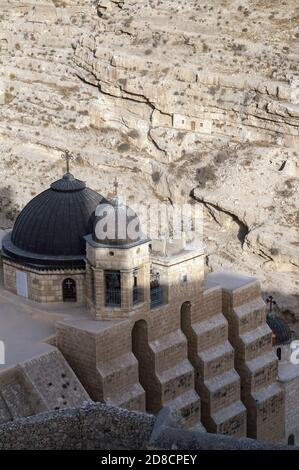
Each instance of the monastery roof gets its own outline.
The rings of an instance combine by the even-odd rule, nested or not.
[[[100,194],[86,187],[84,182],[74,178],[72,174],[66,173],[62,178],[51,184],[51,187],[35,197],[26,205],[19,215],[14,225],[12,233],[6,236],[3,241],[3,253],[13,259],[35,266],[45,265],[50,266],[63,266],[70,265],[74,267],[83,263],[85,252],[85,243],[84,236],[92,232],[93,228],[96,207],[101,203],[106,201]]]
[[[276,316],[268,315],[267,316],[267,323],[268,325],[271,329],[275,336],[275,343],[276,345],[281,344],[286,344],[291,342],[292,338],[292,333],[289,326],[288,325],[282,318]]]
[[[220,285],[223,289],[230,290],[235,290],[257,281],[255,278],[247,276],[243,274],[237,273],[233,273],[225,271],[216,271],[218,272],[208,274],[206,280],[207,286],[211,286]]]

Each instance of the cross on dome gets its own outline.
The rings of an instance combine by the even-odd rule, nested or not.
[[[70,161],[74,161],[76,158],[74,154],[68,150],[66,150],[62,153],[62,157],[66,162],[66,172],[69,173],[70,173]]]

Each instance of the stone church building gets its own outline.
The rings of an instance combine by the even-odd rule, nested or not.
[[[86,319],[57,322],[55,345],[71,367],[91,398],[126,408],[157,413],[163,405],[170,407],[186,426],[212,432],[275,442],[285,442],[285,391],[278,381],[278,359],[272,347],[272,332],[266,322],[266,313],[259,282],[253,278],[232,273],[222,272],[204,275],[205,255],[202,245],[152,240],[142,233],[138,216],[116,197],[109,200],[92,190],[68,172],[48,189],[31,200],[20,213],[11,232],[3,239],[2,252],[5,288],[13,293],[39,303],[74,302],[89,310]],[[104,233],[100,229],[108,221],[115,229]],[[134,227],[132,237],[127,230],[130,226]]]

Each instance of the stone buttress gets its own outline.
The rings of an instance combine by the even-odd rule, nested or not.
[[[277,381],[278,369],[278,360],[272,348],[272,332],[266,323],[265,305],[261,297],[260,283],[255,279],[239,275],[219,272],[208,276],[208,278],[222,287],[223,311],[229,323],[229,339],[235,350],[235,366],[241,377],[241,398],[247,409],[247,420],[248,424],[247,431],[248,436],[260,440],[278,442],[283,440],[284,406],[284,394]]]
[[[222,293],[220,288],[208,284],[202,294],[196,298],[192,304],[185,304],[182,308],[182,328],[188,338],[189,358],[195,370],[195,387],[201,398],[202,406],[202,421],[209,432],[234,435],[239,437],[246,436],[246,410],[240,399],[240,378],[234,367],[234,351],[228,339],[228,323],[222,312]]]

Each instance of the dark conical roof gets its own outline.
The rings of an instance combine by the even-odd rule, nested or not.
[[[267,323],[270,328],[275,336],[275,344],[282,344],[291,342],[292,338],[292,333],[287,323],[281,318],[277,316],[269,315],[267,315]]]
[[[79,180],[74,178],[74,176],[70,173],[65,173],[62,178],[55,182],[51,184],[51,189],[56,190],[54,191],[67,192],[78,191],[86,188],[86,186],[85,182]]]
[[[105,200],[100,194],[86,187],[85,183],[76,179],[70,173],[66,173],[61,179],[51,184],[50,188],[44,191],[29,202],[19,214],[9,238],[3,241],[4,253],[20,260],[25,259],[28,263],[55,264],[60,263],[64,260],[74,264],[74,260],[83,259],[85,254],[85,241],[83,237],[89,233],[93,233],[94,215],[96,207]],[[60,260],[55,260],[56,256]]]

